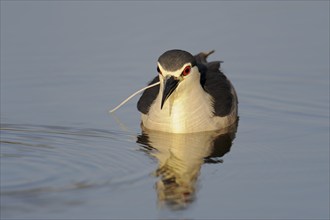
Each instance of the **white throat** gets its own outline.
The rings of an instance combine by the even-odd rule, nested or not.
[[[147,129],[158,130],[166,132],[179,133],[186,133],[210,130],[215,130],[216,126],[212,122],[211,118],[213,117],[213,104],[212,97],[204,91],[200,84],[200,74],[198,72],[190,75],[182,81],[164,104],[162,109],[160,109],[163,89],[163,83],[160,84],[160,91],[156,99],[149,110],[148,115],[142,115],[143,124]]]

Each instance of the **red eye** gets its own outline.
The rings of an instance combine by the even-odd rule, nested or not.
[[[187,76],[190,72],[191,71],[191,67],[190,66],[186,66],[183,71],[182,74],[183,76]]]
[[[159,67],[157,65],[157,72],[162,75],[162,73]]]

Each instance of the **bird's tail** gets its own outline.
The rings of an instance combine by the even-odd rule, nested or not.
[[[212,50],[208,52],[201,52],[196,55],[195,54],[195,58],[198,64],[199,63],[200,63],[204,65],[210,70],[219,70],[220,67],[222,62],[224,61],[216,61],[208,62],[207,60],[208,56],[215,52],[215,50]]]

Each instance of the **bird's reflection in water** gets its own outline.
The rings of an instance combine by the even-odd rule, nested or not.
[[[220,131],[205,132],[188,134],[174,134],[142,129],[142,134],[138,136],[137,142],[142,145],[143,149],[149,154],[158,159],[159,165],[154,174],[159,178],[156,184],[156,189],[158,197],[158,202],[161,207],[165,205],[173,209],[185,209],[195,198],[196,184],[202,164],[207,163],[221,163],[224,155],[229,152],[236,134],[238,123]]]

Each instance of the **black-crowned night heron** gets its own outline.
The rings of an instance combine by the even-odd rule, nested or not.
[[[237,119],[237,96],[234,88],[228,78],[219,70],[221,61],[207,62],[206,59],[213,51],[206,53],[200,53],[194,56],[187,52],[182,50],[169,50],[161,55],[158,60],[157,67],[158,75],[151,81],[149,85],[160,82],[160,84],[144,91],[137,105],[138,109],[142,114],[142,126],[147,129],[173,133],[188,133],[223,129],[235,123]]]

